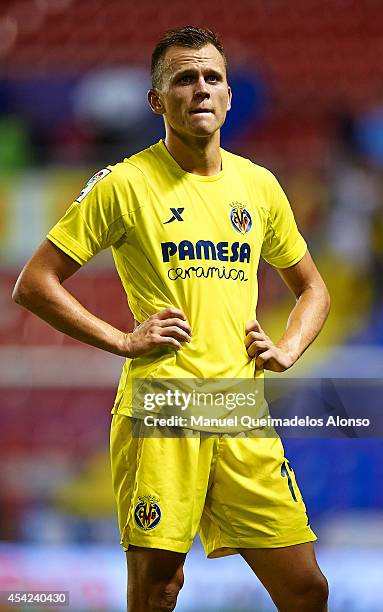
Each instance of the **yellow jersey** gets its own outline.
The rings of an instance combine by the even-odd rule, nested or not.
[[[60,221],[50,231],[47,238],[82,266],[101,250],[110,247],[134,318],[140,323],[153,314],[169,306],[180,308],[185,314],[192,328],[191,341],[177,351],[169,347],[157,349],[143,356],[125,360],[113,412],[131,416],[134,399],[132,395],[133,379],[217,378],[236,379],[255,378],[255,363],[248,355],[244,344],[246,323],[256,317],[258,264],[261,256],[275,268],[287,268],[298,262],[306,252],[306,243],[298,231],[290,205],[279,183],[270,171],[244,158],[221,149],[222,170],[211,177],[185,172],[173,158],[162,140],[152,146],[113,166],[109,166],[94,175]]]

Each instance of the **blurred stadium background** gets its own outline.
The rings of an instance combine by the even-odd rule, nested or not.
[[[291,201],[299,223],[332,294],[332,312],[324,333],[294,371],[293,375],[382,378],[383,351],[383,3],[379,0],[250,0],[183,3],[171,0],[161,5],[150,0],[0,0],[0,388],[0,590],[69,589],[72,611],[122,611],[125,594],[125,558],[119,547],[108,460],[108,432],[112,402],[123,360],[69,340],[11,302],[11,290],[20,268],[92,174],[107,163],[114,163],[162,137],[162,121],[151,114],[146,103],[151,49],[164,29],[189,24],[212,28],[220,34],[227,50],[234,101],[223,134],[223,146],[266,166],[277,174]],[[287,452],[296,468],[313,526],[320,538],[318,556],[331,585],[331,612],[377,612],[383,610],[383,449],[381,439],[288,439]],[[186,563],[187,582],[179,600],[179,611],[272,611],[270,600],[238,557],[207,562],[197,541]],[[67,285],[87,307],[121,329],[130,329],[131,318],[109,254],[101,254]],[[274,271],[261,267],[259,320],[275,340],[281,331],[291,300]]]

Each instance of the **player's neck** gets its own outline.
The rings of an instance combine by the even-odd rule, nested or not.
[[[217,175],[221,170],[221,160],[219,130],[209,139],[201,138],[192,138],[182,135],[177,134],[171,131],[167,131],[166,137],[164,142],[169,152],[181,168],[187,172],[204,176]]]

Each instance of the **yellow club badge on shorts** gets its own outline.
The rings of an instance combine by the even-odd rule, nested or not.
[[[151,495],[146,495],[144,496],[139,496],[139,502],[136,506],[134,512],[134,518],[138,527],[146,531],[154,529],[159,523],[161,519],[161,512],[160,507],[157,502],[159,502],[159,498]]]

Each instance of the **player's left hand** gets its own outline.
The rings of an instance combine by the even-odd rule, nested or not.
[[[293,365],[296,360],[292,354],[287,350],[275,345],[263,330],[257,320],[253,320],[247,323],[246,328],[245,346],[250,357],[255,357],[256,369],[265,369],[277,372],[283,372]]]

